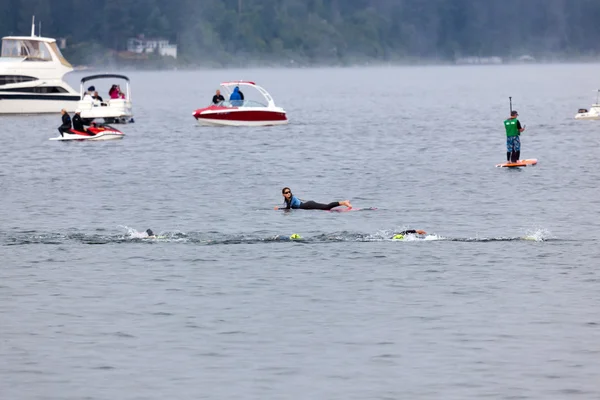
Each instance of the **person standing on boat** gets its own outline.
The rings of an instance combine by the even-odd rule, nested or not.
[[[509,119],[505,120],[504,123],[507,139],[507,163],[515,163],[519,160],[520,156],[520,134],[526,129],[522,127],[518,119],[518,113],[515,109],[515,111],[511,111],[511,115]]]
[[[119,89],[117,89],[117,85],[115,84],[114,83],[111,87],[111,88],[109,91],[109,97],[112,99],[117,99],[119,96]]]
[[[239,87],[235,87],[233,91],[230,96],[229,100],[233,106],[237,106],[242,105],[243,101],[243,98],[241,92],[239,91]]]
[[[86,100],[92,102],[94,102],[94,96],[95,88],[94,86],[90,86],[84,95],[82,100]]]
[[[72,124],[70,116],[64,107],[61,111],[62,119],[62,124],[58,129],[61,136],[62,137],[63,137],[65,132],[68,134],[72,126]]]
[[[218,104],[224,101],[225,99],[223,95],[222,97],[220,90],[216,90],[216,94],[213,96],[212,101],[213,104]]]

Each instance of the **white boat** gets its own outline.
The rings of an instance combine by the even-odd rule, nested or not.
[[[79,94],[62,79],[64,75],[74,69],[63,56],[57,44],[55,39],[36,36],[33,23],[31,36],[7,36],[2,38],[2,47],[0,55],[0,114],[21,114],[58,113],[63,107],[69,111],[74,111],[80,98]]]
[[[577,114],[575,115],[575,119],[588,120],[600,120],[600,101],[599,103],[600,88],[597,92],[596,104],[592,104],[591,109],[579,109]]]
[[[227,100],[235,88],[251,89],[261,95],[264,101],[257,101],[246,99],[241,100],[223,101],[218,104],[212,104],[206,107],[198,109],[192,114],[200,125],[209,126],[261,126],[280,125],[288,123],[286,112],[283,108],[276,106],[274,101],[270,94],[263,88],[250,81],[232,81],[220,83]]]
[[[133,115],[131,97],[130,81],[128,77],[124,75],[112,74],[100,74],[96,75],[87,76],[81,79],[80,88],[80,93],[81,99],[78,103],[77,108],[81,110],[81,117],[85,120],[92,120],[98,118],[103,118],[105,123],[123,123],[134,122]],[[105,96],[102,96],[102,101],[92,99],[90,96],[84,96],[87,92],[86,86],[90,85],[90,81],[103,79],[117,79],[125,81],[126,89],[124,93],[124,98],[118,98],[110,99],[107,90]]]
[[[125,135],[123,133],[116,129],[107,125],[100,125],[96,126],[90,126],[85,133],[72,129],[68,132],[66,132],[61,136],[51,138],[48,140],[57,141],[95,141],[118,140],[122,139]]]

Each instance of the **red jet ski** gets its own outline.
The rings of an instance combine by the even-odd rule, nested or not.
[[[92,124],[85,132],[78,131],[71,128],[68,133],[64,133],[63,136],[59,136],[54,138],[50,138],[49,140],[64,141],[70,141],[74,140],[83,141],[92,141],[115,140],[121,139],[126,135],[111,126],[107,125]]]

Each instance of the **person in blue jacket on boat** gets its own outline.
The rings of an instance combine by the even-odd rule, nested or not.
[[[302,201],[292,194],[291,189],[285,186],[282,190],[282,194],[284,198],[285,205],[284,209],[289,209],[330,210],[333,208],[340,206],[345,206],[352,209],[352,206],[348,200],[338,201],[333,202],[326,204],[318,203],[312,200],[304,202]],[[278,210],[279,206],[274,208]]]
[[[230,96],[229,100],[231,104],[235,106],[242,105],[243,103],[244,98],[242,92],[240,91],[238,86],[236,86]]]

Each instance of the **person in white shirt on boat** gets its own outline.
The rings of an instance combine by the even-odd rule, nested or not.
[[[102,98],[99,96],[97,91],[96,91],[94,86],[90,86],[87,90],[83,97],[82,101],[89,101],[95,107],[103,105],[107,105],[103,103],[102,102]]]
[[[104,101],[103,103],[103,98],[99,95],[98,91],[95,91],[92,97],[93,98],[95,102],[100,102],[100,105],[103,106],[107,106],[107,105]]]
[[[86,100],[92,102],[94,102],[94,96],[95,88],[94,86],[90,86],[85,93],[82,100]]]

